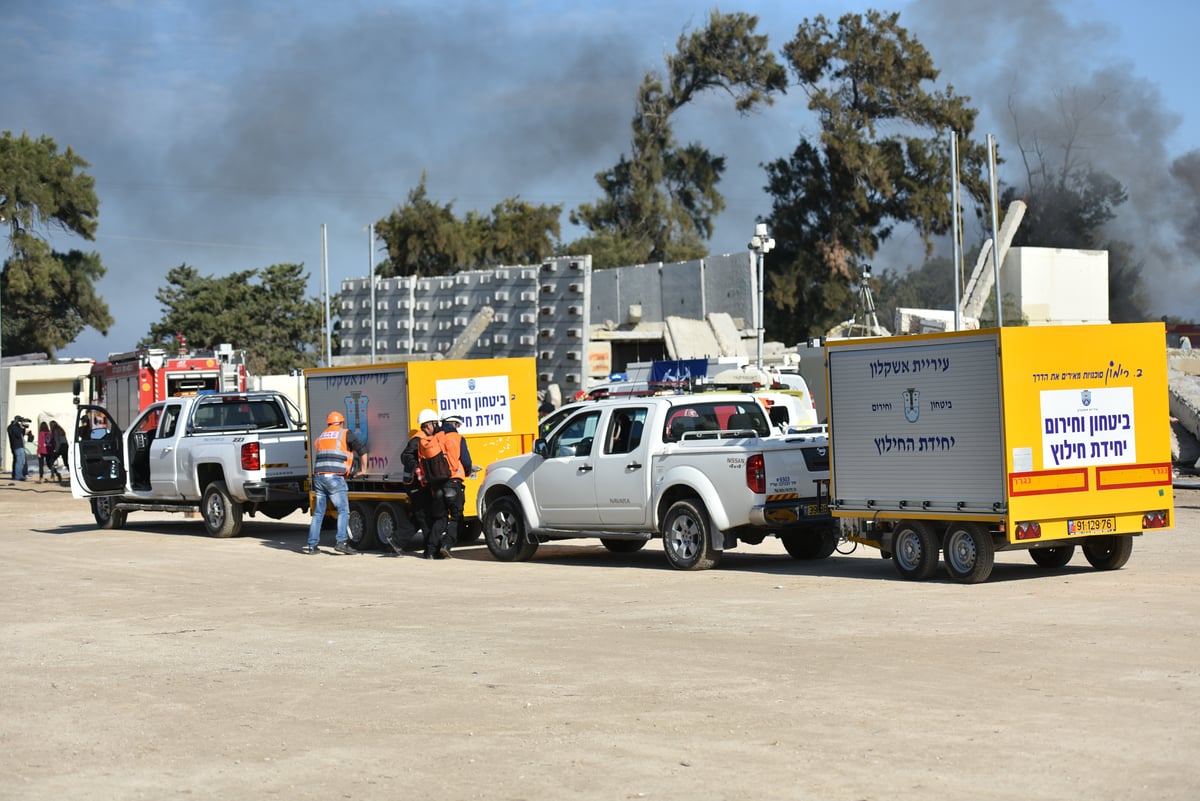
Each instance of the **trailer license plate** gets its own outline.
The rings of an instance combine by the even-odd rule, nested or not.
[[[1116,533],[1117,529],[1115,517],[1097,517],[1095,518],[1084,518],[1073,520],[1068,520],[1068,535]]]
[[[806,516],[815,516],[829,514],[829,506],[825,502],[820,504],[810,504],[806,506]]]

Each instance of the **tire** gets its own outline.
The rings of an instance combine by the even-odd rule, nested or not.
[[[98,527],[104,529],[119,529],[124,527],[127,517],[127,511],[114,511],[113,506],[115,502],[113,498],[103,496],[92,498],[90,504],[94,518]]]
[[[901,521],[893,532],[892,549],[892,559],[897,572],[905,579],[916,581],[924,581],[933,577],[938,568],[938,539],[929,524],[921,521]]]
[[[793,558],[799,560],[817,560],[829,558],[836,549],[840,540],[840,528],[824,526],[797,532],[787,533],[780,535],[780,539],[787,553]]]
[[[1082,545],[1082,550],[1086,559],[1096,570],[1115,570],[1124,566],[1132,554],[1133,546],[1133,537],[1126,535],[1122,536],[1111,535],[1107,536],[1089,538]]]
[[[465,519],[459,528],[456,545],[461,546],[475,544],[480,538],[482,534],[482,527],[478,519],[473,518],[469,519]]]
[[[524,519],[518,502],[514,496],[500,496],[488,504],[483,521],[483,531],[488,549],[497,560],[510,562],[515,561],[528,561],[538,549],[538,543],[528,541]]]
[[[373,524],[376,540],[381,547],[388,544],[389,540],[394,541],[401,550],[411,550],[415,533],[415,529],[402,505],[391,502],[381,502],[375,508]]]
[[[230,496],[225,481],[213,481],[206,487],[202,497],[200,510],[206,529],[210,536],[221,538],[235,537],[240,531],[243,520],[243,510],[241,505]]]
[[[349,503],[348,528],[348,541],[357,550],[368,550],[375,549],[378,545],[375,529],[375,511],[372,504],[365,502],[355,501]]]
[[[1069,563],[1075,552],[1075,545],[1066,545],[1046,548],[1039,548],[1031,549],[1029,553],[1034,563],[1040,567],[1048,569],[1056,569],[1064,567]]]
[[[971,584],[984,582],[990,577],[994,564],[994,545],[990,532],[977,523],[953,523],[947,531],[943,554],[947,569],[951,578],[958,583]]]
[[[663,545],[668,561],[673,567],[683,570],[701,570],[713,568],[719,561],[722,553],[713,548],[707,514],[702,504],[697,500],[688,499],[675,502],[668,510],[662,524]]]
[[[647,543],[645,539],[630,540],[624,539],[601,538],[601,543],[606,549],[615,554],[626,554],[638,552],[644,548]]]

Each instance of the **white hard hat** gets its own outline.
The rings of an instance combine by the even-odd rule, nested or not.
[[[442,418],[442,423],[453,423],[461,425],[463,423],[463,419],[460,415],[456,413],[452,413]]]
[[[436,412],[431,409],[424,409],[419,414],[417,422],[419,426],[423,425],[430,422],[438,422],[439,418]]]

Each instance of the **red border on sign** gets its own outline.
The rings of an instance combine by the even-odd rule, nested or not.
[[[1088,472],[1086,468],[1067,468],[1067,469],[1013,473],[1009,474],[1009,496],[1027,496],[1079,492],[1085,492],[1089,490]],[[1015,480],[1019,478],[1029,478],[1033,479],[1051,475],[1082,475],[1082,486],[1066,488],[1057,487],[1053,488],[1018,491],[1015,487]]]
[[[1173,481],[1172,465],[1168,463],[1149,463],[1145,464],[1099,466],[1096,468],[1097,474],[1097,489],[1105,490],[1170,485]],[[1146,481],[1138,481],[1119,483],[1107,483],[1104,479],[1105,475],[1137,470],[1140,471],[1160,469],[1165,477],[1161,479]]]

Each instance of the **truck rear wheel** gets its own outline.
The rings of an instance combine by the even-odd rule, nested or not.
[[[1084,556],[1093,567],[1099,570],[1115,570],[1124,566],[1132,554],[1133,546],[1133,536],[1121,536],[1111,535],[1107,536],[1089,538],[1082,545]]]
[[[348,527],[348,540],[356,550],[368,550],[376,548],[378,544],[375,529],[375,518],[373,505],[366,502],[353,501],[349,504]]]
[[[243,520],[243,507],[231,497],[224,481],[213,481],[206,487],[202,497],[200,510],[206,529],[210,536],[221,538],[235,537],[240,531]]]
[[[675,502],[668,510],[662,525],[663,546],[668,560],[673,567],[684,570],[700,570],[712,568],[719,562],[722,552],[713,548],[707,514],[703,506],[699,501],[687,499]]]
[[[793,532],[780,535],[780,539],[786,551],[792,558],[800,560],[818,560],[830,557],[836,549],[840,538],[840,529],[835,526],[822,526],[798,532]]]
[[[894,530],[892,544],[892,559],[897,572],[905,579],[919,581],[930,579],[936,572],[938,565],[938,540],[936,535],[927,523],[920,521],[900,521]]]
[[[953,523],[947,532],[944,553],[946,565],[951,578],[960,583],[971,584],[984,582],[989,578],[994,566],[994,545],[990,532],[977,523]]]
[[[125,526],[128,512],[122,511],[114,511],[114,499],[103,496],[91,498],[91,506],[94,518],[98,527],[104,529],[119,529]]]
[[[1040,567],[1050,569],[1062,568],[1068,564],[1074,555],[1075,545],[1068,545],[1045,548],[1035,548],[1028,551],[1034,563]]]
[[[526,533],[526,529],[519,503],[513,496],[502,496],[489,503],[483,521],[483,530],[488,549],[497,560],[504,561],[525,561],[531,558],[539,547],[537,541],[529,542]]]

